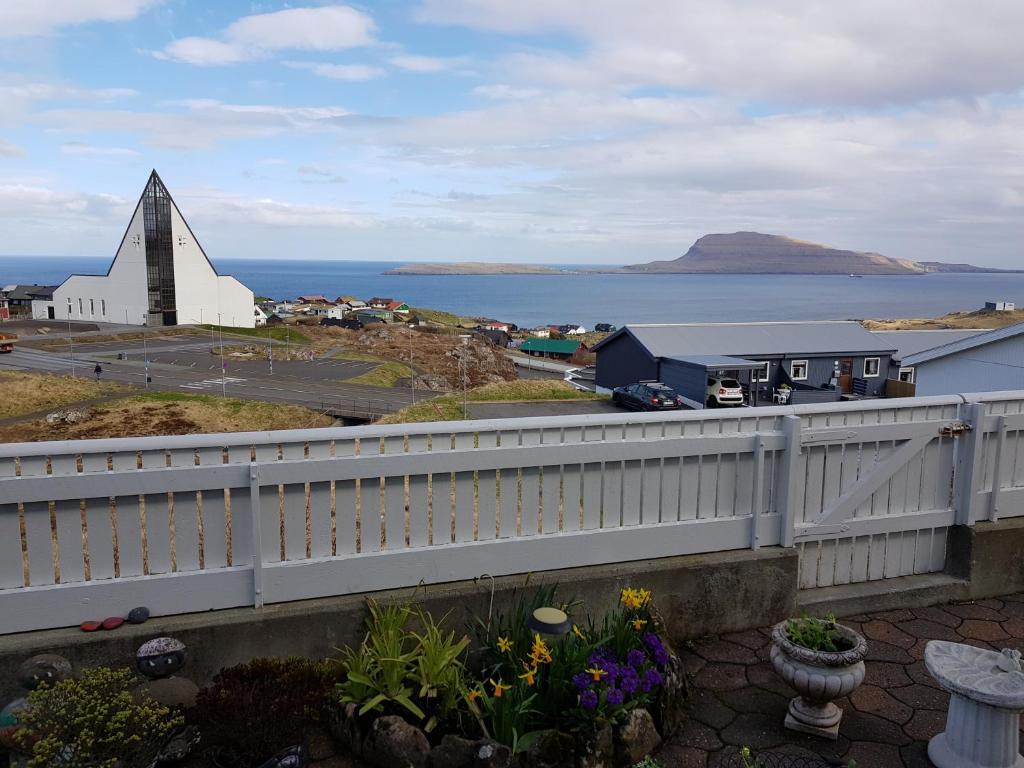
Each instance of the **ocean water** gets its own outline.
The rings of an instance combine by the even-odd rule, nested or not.
[[[597,323],[722,322],[939,316],[949,311],[978,309],[987,300],[1007,300],[1024,306],[1024,274],[938,274],[908,276],[738,275],[642,275],[596,274],[428,276],[381,274],[398,263],[345,261],[239,260],[216,261],[219,273],[234,275],[257,294],[286,299],[302,294],[321,293],[331,298],[341,295],[393,297],[415,306],[430,307],[464,315],[490,317],[527,326],[574,322],[590,327]],[[109,258],[0,256],[0,286],[15,283],[58,284],[71,274],[105,274]]]

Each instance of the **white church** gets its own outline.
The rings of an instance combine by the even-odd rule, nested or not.
[[[53,291],[52,301],[33,302],[33,316],[39,319],[75,320],[155,326],[208,323],[254,328],[260,311],[254,306],[254,293],[233,277],[219,275],[201,247],[155,170],[151,174],[108,272],[104,276],[72,275]]]

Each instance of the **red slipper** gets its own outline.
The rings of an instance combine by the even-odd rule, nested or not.
[[[120,617],[109,617],[103,621],[101,625],[104,630],[112,630],[118,628],[124,624],[124,619]]]
[[[86,621],[80,624],[80,629],[85,632],[92,632],[96,631],[101,628],[101,623],[96,621]]]

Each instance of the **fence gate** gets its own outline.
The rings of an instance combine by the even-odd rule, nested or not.
[[[940,571],[945,567],[948,527],[955,523],[954,499],[957,439],[971,429],[959,420],[956,404],[915,408],[841,413],[808,417],[797,432],[800,450],[794,452],[789,468],[793,522],[793,542],[800,554],[800,586],[806,589]]]

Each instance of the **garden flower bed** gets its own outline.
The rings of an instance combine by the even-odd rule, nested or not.
[[[624,588],[616,609],[597,619],[572,601],[560,602],[552,586],[521,592],[509,613],[476,618],[465,632],[409,604],[368,602],[365,640],[358,647],[339,649],[331,660],[259,659],[223,670],[200,691],[188,680],[184,648],[168,639],[163,667],[140,651],[138,670],[152,679],[142,681],[127,670],[91,669],[62,680],[46,680],[6,710],[6,727],[0,728],[0,744],[11,750],[11,765],[73,765],[85,768],[149,768],[158,764],[217,768],[298,768],[303,765],[437,768],[595,768],[636,765],[648,757],[677,726],[685,695],[685,677],[663,634],[648,590]],[[88,725],[75,729],[56,722],[53,712],[68,711]]]

